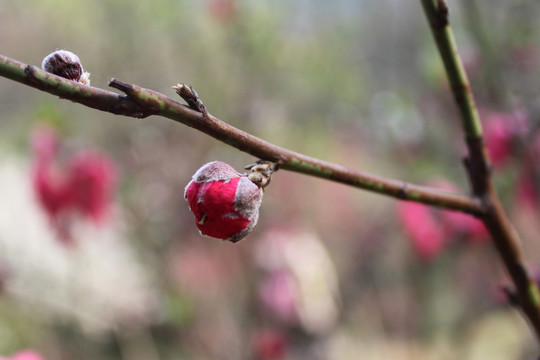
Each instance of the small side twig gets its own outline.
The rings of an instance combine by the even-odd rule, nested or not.
[[[172,87],[180,97],[181,97],[185,100],[189,107],[193,109],[202,113],[205,118],[209,118],[209,114],[206,107],[200,98],[197,92],[192,87],[185,84],[178,84]]]

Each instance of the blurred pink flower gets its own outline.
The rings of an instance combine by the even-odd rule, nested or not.
[[[96,150],[85,150],[74,155],[71,159],[69,167],[69,187],[71,194],[71,200],[74,208],[81,212],[83,215],[93,219],[97,224],[105,219],[108,214],[111,197],[115,182],[115,167],[111,160],[104,154]]]
[[[429,261],[437,257],[443,250],[445,243],[445,239],[440,225],[431,212],[429,207],[425,205],[412,202],[401,202],[398,206],[398,218],[404,227],[407,236],[411,241],[414,251],[421,259]]]
[[[461,212],[442,210],[441,213],[441,221],[445,231],[450,236],[454,238],[457,237],[464,237],[471,243],[475,243],[480,244],[485,243],[488,239],[488,233],[483,223],[479,220],[470,215]]]
[[[270,329],[265,329],[255,333],[253,338],[254,356],[255,360],[276,360],[283,359],[285,356],[287,348],[287,343],[284,333]]]
[[[511,113],[493,113],[485,115],[485,134],[484,132],[485,143],[493,165],[499,167],[506,165],[512,156],[513,146],[515,141],[518,136],[523,134],[526,130],[526,117],[524,112],[520,111],[515,111]]]
[[[234,19],[237,12],[237,8],[235,0],[207,0],[207,7],[209,15],[215,20],[223,23],[227,23]]]
[[[48,215],[52,218],[56,218],[61,209],[65,208],[70,203],[70,198],[67,175],[60,171],[53,161],[58,148],[58,140],[56,135],[51,129],[40,129],[34,135],[32,139],[32,145],[35,157],[34,161],[33,176],[33,186],[39,201]]]
[[[34,189],[38,197],[38,200],[50,218],[55,219],[61,211],[69,206],[71,202],[69,184],[68,180],[64,173],[62,173],[53,165],[49,165],[41,161],[34,169],[33,183]]]
[[[45,360],[42,356],[35,352],[31,350],[26,350],[19,352],[8,358],[9,357],[0,357],[0,360]]]
[[[265,317],[286,327],[301,327],[307,333],[315,335],[326,333],[335,327],[339,314],[339,303],[340,295],[335,267],[321,239],[309,230],[298,227],[284,227],[278,226],[268,230],[259,240],[255,249],[255,261],[262,271],[257,290],[258,299],[260,303],[262,312]]]
[[[59,145],[59,141],[56,133],[50,128],[44,127],[45,128],[40,128],[33,134],[31,143],[33,152],[35,153],[37,157],[41,159],[41,161],[49,161],[53,159],[56,154],[58,150]]]
[[[286,323],[292,323],[297,321],[297,310],[296,305],[297,301],[295,280],[293,274],[286,270],[276,270],[268,274],[262,281],[259,287],[259,297],[263,306],[275,316]]]
[[[105,155],[96,150],[83,150],[71,157],[68,169],[61,169],[55,160],[60,143],[57,135],[50,129],[39,129],[32,138],[32,145],[34,153],[34,162],[32,174],[32,183],[38,202],[42,206],[62,241],[67,243],[71,242],[67,221],[75,213],[79,214],[83,219],[91,219],[96,224],[101,224],[108,214],[112,192],[114,188],[115,178],[115,167],[112,161]]]
[[[487,230],[481,221],[468,214],[456,211],[431,209],[440,219],[445,234],[450,238],[459,238],[464,239],[471,243],[484,243],[488,238],[488,234]],[[437,179],[429,182],[429,185],[448,192],[459,193],[464,193],[457,185],[445,180]]]
[[[414,250],[420,258],[427,260],[433,259],[441,253],[445,245],[455,239],[461,239],[470,244],[481,244],[486,243],[489,238],[487,230],[482,222],[470,215],[456,211],[444,210],[432,208],[425,205],[407,202],[403,202],[398,205],[398,217],[405,229],[406,234],[411,241]],[[459,187],[448,181],[436,179],[429,182],[430,186],[447,192],[462,193]]]

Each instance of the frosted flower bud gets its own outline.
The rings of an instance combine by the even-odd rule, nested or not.
[[[46,71],[70,80],[77,81],[86,85],[90,85],[89,73],[85,72],[77,55],[67,50],[57,50],[44,58],[42,62],[42,69]]]
[[[251,232],[257,223],[259,215],[259,209],[262,199],[262,190],[245,176],[239,173],[228,164],[218,161],[214,161],[203,166],[194,174],[192,179],[185,189],[184,195],[196,219],[196,225],[202,234],[215,238],[237,242]]]

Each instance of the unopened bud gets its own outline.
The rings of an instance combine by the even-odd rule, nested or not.
[[[85,72],[77,55],[67,50],[57,50],[44,58],[42,62],[42,69],[46,71],[70,80],[74,80],[86,85],[90,85],[89,73]]]
[[[251,171],[247,176],[251,181],[264,190],[270,183],[273,173],[278,170],[279,164],[268,161],[263,160],[259,160],[254,164],[249,165],[244,168]]]
[[[196,219],[196,224],[201,233],[211,237],[237,242],[251,232],[257,223],[259,215],[259,209],[262,199],[263,191],[246,176],[239,173],[228,164],[219,161],[215,161],[202,166],[194,175],[192,180],[186,187],[184,195]]]

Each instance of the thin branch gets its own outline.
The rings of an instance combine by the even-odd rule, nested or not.
[[[481,218],[492,236],[494,244],[506,267],[516,287],[518,301],[521,308],[535,331],[537,339],[540,343],[540,293],[535,282],[526,269],[521,248],[521,242],[517,233],[513,228],[501,205],[500,201],[492,182],[489,158],[483,142],[482,127],[468,79],[461,61],[449,22],[448,7],[444,0],[421,0],[427,18],[444,64],[454,98],[460,113],[469,154],[465,161],[473,193],[481,202],[484,210]]]
[[[16,81],[72,101],[97,109],[117,114],[140,118],[152,115],[160,115],[194,128],[216,139],[261,159],[279,163],[281,169],[307,174],[400,199],[413,201],[442,208],[456,210],[478,216],[483,212],[480,202],[466,195],[450,193],[397,180],[382,177],[351,169],[344,166],[313,158],[269,143],[230,125],[209,114],[207,116],[160,93],[112,79],[108,85],[124,92],[126,96],[98,88],[88,86],[53,75],[33,66],[27,65],[0,55],[0,75]]]

